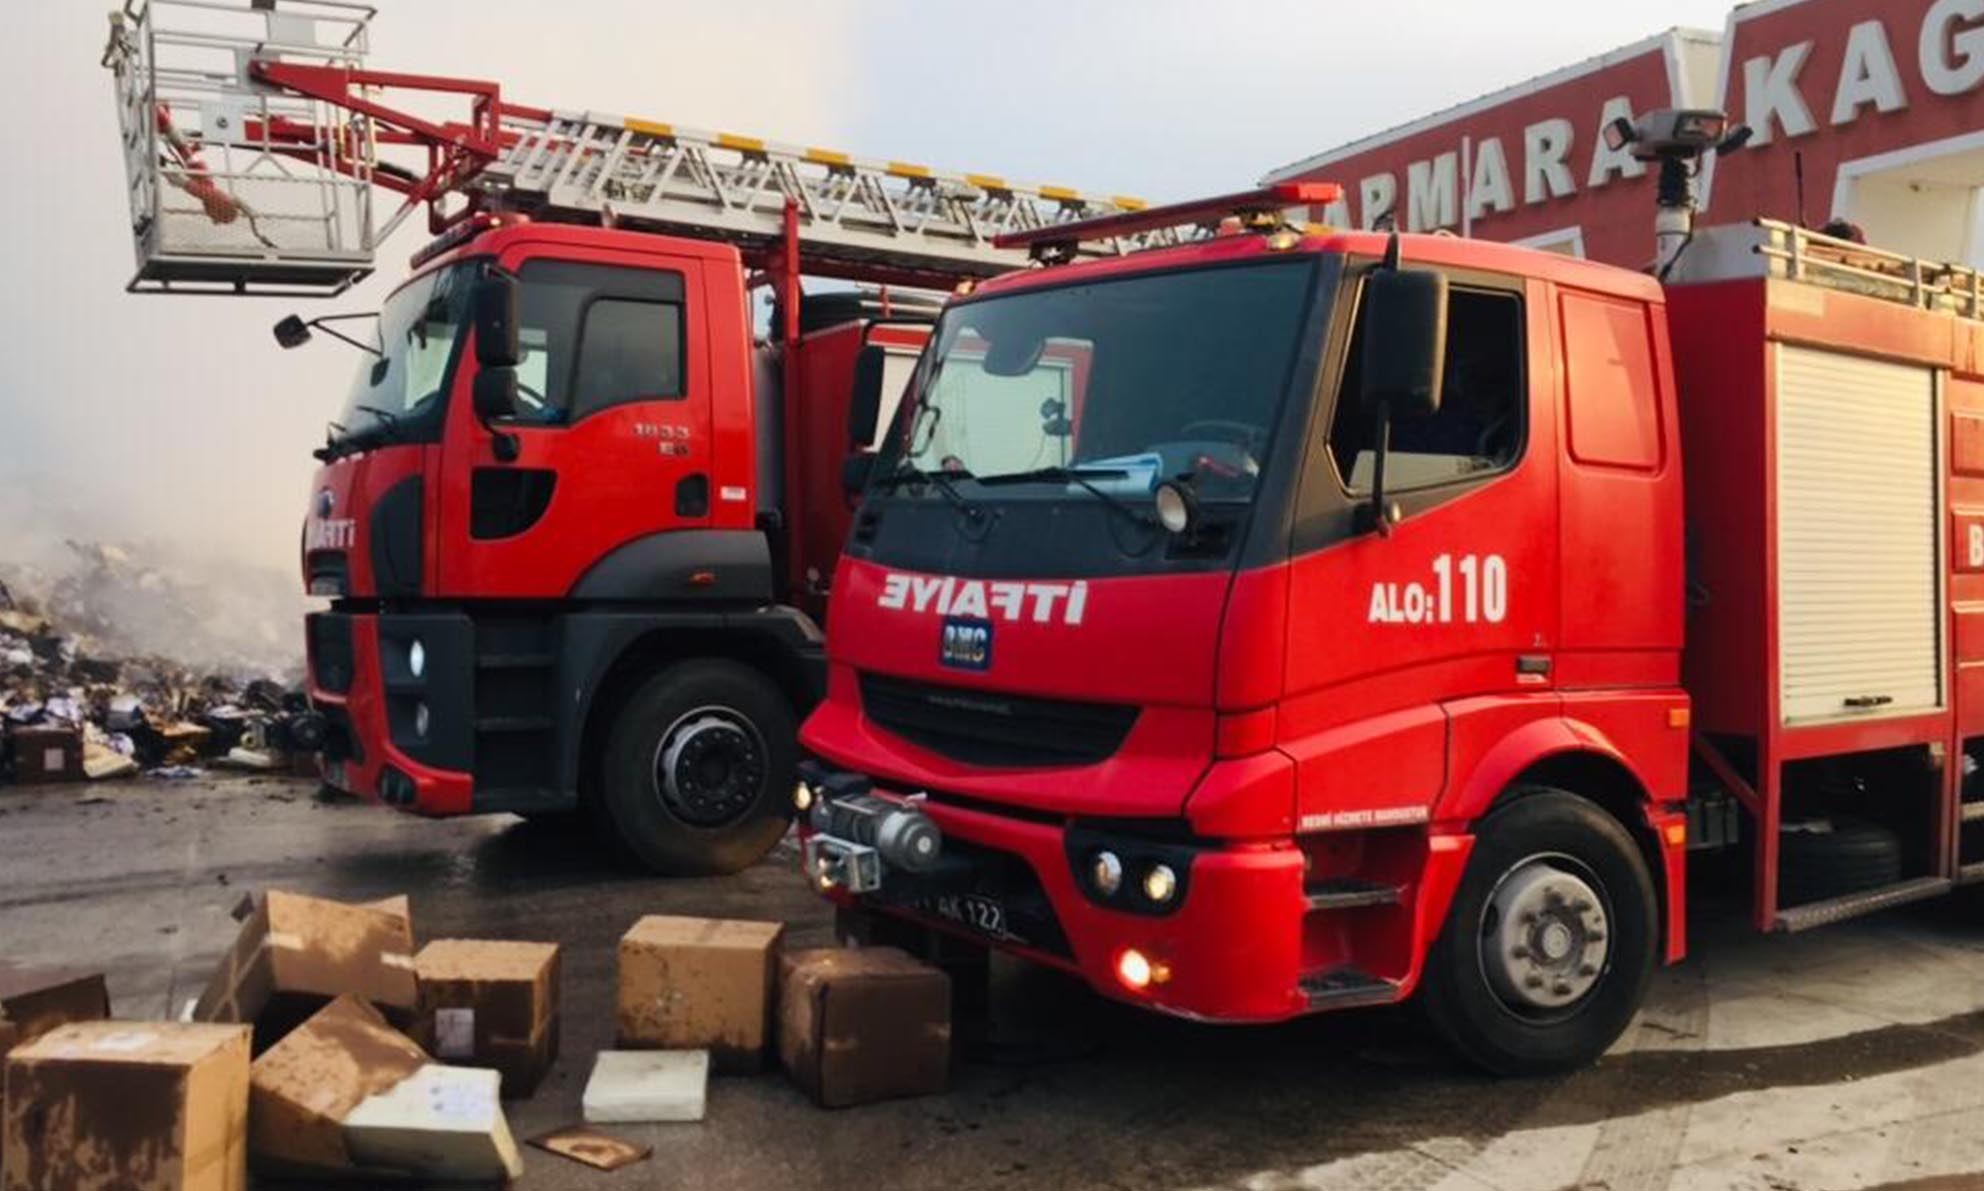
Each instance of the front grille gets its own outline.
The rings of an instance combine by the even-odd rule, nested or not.
[[[1119,748],[1137,718],[1136,706],[1057,700],[920,683],[868,673],[860,678],[866,717],[889,732],[960,763],[1007,768],[1087,765],[1105,760]]]
[[[323,612],[310,614],[306,619],[307,651],[311,674],[317,686],[324,691],[339,694],[348,693],[353,681],[355,668],[352,619],[348,616],[336,613]]]

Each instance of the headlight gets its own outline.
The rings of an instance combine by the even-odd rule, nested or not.
[[[1113,852],[1105,850],[1096,853],[1091,861],[1089,876],[1094,889],[1105,897],[1113,897],[1121,887],[1124,868],[1119,857]]]
[[[1155,865],[1147,871],[1143,879],[1142,887],[1145,897],[1154,904],[1161,905],[1168,903],[1177,891],[1177,874],[1167,865],[1161,863]]]
[[[794,808],[802,814],[808,811],[813,803],[814,797],[813,790],[804,780],[796,782],[793,797]]]
[[[430,725],[430,712],[428,707],[423,701],[415,705],[413,717],[413,725],[416,736],[422,739],[427,737]]]
[[[417,679],[424,677],[426,654],[423,642],[416,637],[408,647],[407,660],[411,676]]]

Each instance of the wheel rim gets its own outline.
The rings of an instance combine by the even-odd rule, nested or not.
[[[660,737],[655,751],[652,778],[654,792],[670,815],[690,824],[710,828],[727,826],[747,817],[757,800],[765,778],[767,754],[763,739],[752,722],[730,708],[707,705],[679,716]]]
[[[1480,927],[1480,956],[1483,975],[1505,1009],[1522,1018],[1547,1021],[1573,1015],[1605,979],[1611,955],[1611,906],[1601,883],[1585,864],[1562,854],[1539,854],[1523,859],[1503,873],[1484,905]]]

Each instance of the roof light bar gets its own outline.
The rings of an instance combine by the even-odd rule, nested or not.
[[[1026,248],[1035,259],[1066,259],[1079,243],[1134,236],[1177,227],[1212,227],[1232,217],[1249,227],[1281,227],[1284,209],[1293,206],[1323,206],[1339,201],[1344,194],[1340,184],[1324,182],[1287,182],[1257,189],[1089,219],[1005,233],[993,238],[997,248]]]

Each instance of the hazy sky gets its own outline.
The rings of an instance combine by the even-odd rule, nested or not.
[[[1164,199],[1247,186],[1269,168],[1680,24],[1720,29],[1726,0],[1627,0],[1497,4],[1402,0],[1379,3],[1010,0],[994,5],[905,0],[746,0],[730,3],[377,0],[373,66],[500,79],[507,96],[544,106],[601,110],[1024,179]],[[281,353],[267,327],[296,302],[125,295],[132,263],[110,76],[98,66],[110,0],[38,0],[10,5],[11,60],[0,76],[0,160],[17,175],[0,189],[0,298],[9,362],[0,386],[0,523],[33,509],[74,517],[95,534],[151,539],[290,567],[322,425],[340,401],[354,358],[333,342]],[[377,278],[333,303],[308,303],[305,314],[374,307],[424,237],[418,227],[383,252]]]

